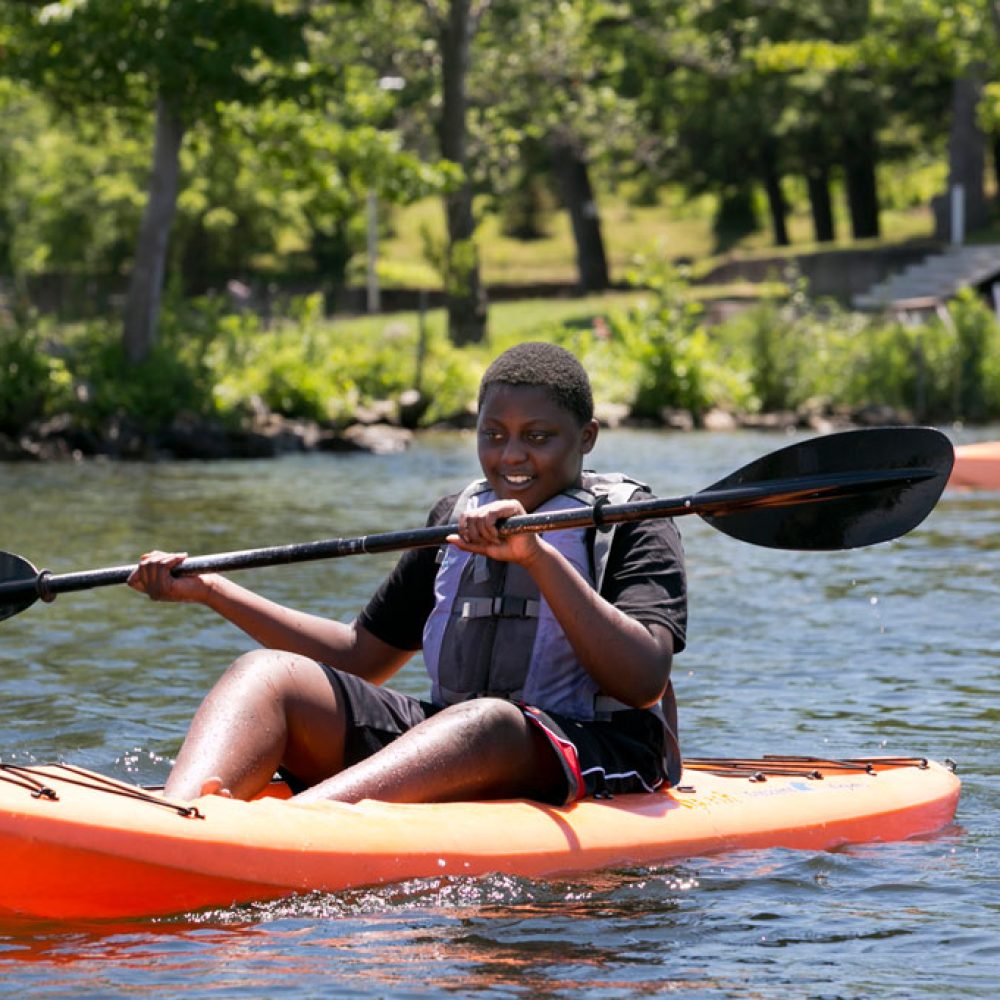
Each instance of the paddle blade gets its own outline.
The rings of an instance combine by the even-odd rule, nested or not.
[[[0,621],[10,618],[31,606],[38,598],[34,587],[38,577],[38,571],[26,560],[12,553],[0,551],[0,582],[11,585],[8,589],[14,591],[14,596],[0,595]]]
[[[734,503],[732,510],[718,509],[702,517],[713,527],[730,536],[765,547],[825,551],[861,547],[897,538],[920,524],[932,510],[945,487],[955,456],[949,438],[933,428],[895,427],[847,431],[802,441],[764,456],[723,479],[698,496],[788,479],[786,494],[765,496],[755,504]]]

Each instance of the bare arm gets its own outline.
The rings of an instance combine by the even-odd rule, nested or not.
[[[218,574],[184,577],[172,577],[169,571],[186,557],[183,553],[152,552],[143,556],[129,580],[129,585],[156,600],[198,603],[210,608],[266,648],[284,650],[308,657],[360,676],[375,683],[381,683],[397,671],[412,654],[381,641],[356,623],[346,624],[289,608],[261,596]]]
[[[500,501],[464,515],[461,520],[461,534],[450,539],[461,548],[501,560],[518,562],[529,572],[566,635],[582,665],[607,694],[633,707],[650,707],[661,699],[668,683],[674,646],[673,636],[668,629],[656,625],[646,626],[625,614],[601,596],[555,548],[536,535],[522,534],[501,539],[494,525],[498,519],[524,513],[517,501]]]
[[[630,617],[602,597],[556,549],[541,539],[537,539],[538,554],[530,562],[522,563],[532,576],[574,649],[581,664],[600,686],[602,692],[634,707],[650,707],[660,702],[669,680],[674,644],[670,630],[658,625],[647,626]]]

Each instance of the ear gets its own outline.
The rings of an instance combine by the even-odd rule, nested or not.
[[[591,419],[581,428],[581,454],[587,454],[591,452],[596,444],[599,432],[599,422],[595,419]]]

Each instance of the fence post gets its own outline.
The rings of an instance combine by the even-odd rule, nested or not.
[[[951,245],[960,246],[964,243],[965,227],[965,193],[963,184],[954,184],[951,189],[950,207],[951,211]]]

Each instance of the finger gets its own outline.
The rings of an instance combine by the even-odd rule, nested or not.
[[[159,567],[163,567],[171,569],[183,562],[187,557],[187,553],[183,552],[165,553],[167,552],[154,551],[143,557],[140,565]]]

